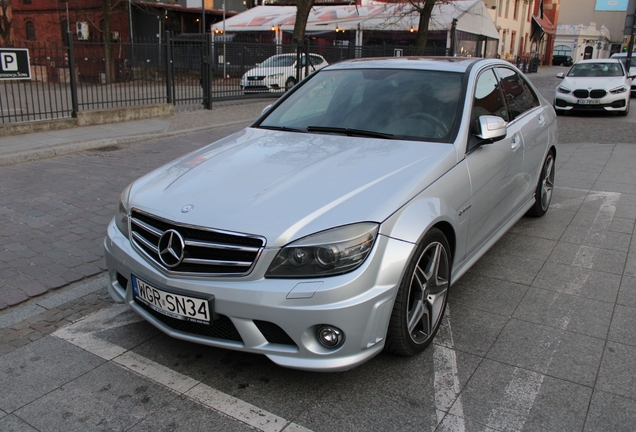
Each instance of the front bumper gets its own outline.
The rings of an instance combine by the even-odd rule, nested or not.
[[[264,250],[251,274],[243,277],[222,277],[174,276],[158,268],[137,252],[111,221],[105,241],[105,253],[109,276],[109,293],[116,302],[125,302],[136,312],[156,327],[172,337],[206,345],[265,355],[276,364],[287,367],[315,371],[338,371],[350,369],[368,360],[382,350],[395,296],[405,267],[414,248],[413,244],[379,235],[370,255],[361,267],[348,274],[316,279],[267,279],[262,276],[278,250]],[[131,274],[161,290],[186,296],[202,298],[214,296],[214,312],[220,318],[208,327],[223,326],[220,332],[193,332],[189,326],[183,327],[135,301],[131,283]],[[334,326],[342,330],[345,336],[344,344],[334,349],[326,348],[319,343],[317,336],[319,326],[324,324]]]
[[[583,111],[624,111],[627,106],[627,101],[630,96],[630,92],[626,92],[618,95],[608,95],[600,99],[594,99],[599,103],[589,104],[580,103],[581,99],[577,98],[572,95],[568,95],[559,93],[555,96],[555,101],[554,105],[555,109]],[[593,99],[588,98],[583,101],[592,101]]]

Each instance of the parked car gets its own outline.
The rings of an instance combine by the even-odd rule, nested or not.
[[[627,59],[627,52],[614,53],[610,58],[614,59],[618,59],[622,62],[626,69],[627,69],[626,63]],[[636,55],[632,53],[632,59],[630,64],[629,73],[627,73],[631,76],[636,76]],[[631,95],[632,97],[636,96],[636,81],[633,80],[631,87]]]
[[[560,73],[556,76],[563,80],[556,89],[554,103],[555,111],[559,114],[569,111],[614,111],[623,116],[627,116],[630,108],[630,92],[633,76],[627,76],[623,63],[617,59],[591,59],[589,60],[582,60],[573,65],[567,74]]]
[[[291,54],[281,54],[270,57],[256,67],[248,71],[242,76],[241,83],[241,89],[246,93],[273,92],[278,92],[287,91],[297,83],[297,70],[300,74],[300,79],[304,78],[306,74],[306,62],[307,56],[303,54],[298,62],[297,54],[293,53]],[[308,68],[310,73],[323,68],[328,65],[327,61],[321,56],[317,54],[309,54]]]
[[[125,302],[144,319],[172,337],[217,347],[262,354],[283,367],[334,372],[349,369],[370,359],[384,349],[400,355],[414,355],[423,351],[432,341],[442,321],[451,286],[524,215],[541,216],[548,212],[554,187],[557,127],[554,110],[517,68],[502,60],[471,58],[402,58],[348,60],[323,68],[282,96],[247,128],[154,170],[125,188],[104,242],[111,297],[117,302]]]
[[[552,65],[555,66],[572,66],[573,64],[573,60],[571,56],[563,55],[553,55],[552,60]]]

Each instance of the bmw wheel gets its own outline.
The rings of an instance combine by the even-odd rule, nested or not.
[[[385,349],[390,352],[402,355],[414,355],[423,351],[432,341],[440,326],[447,302],[451,271],[451,259],[450,248],[444,235],[438,228],[432,228],[425,236],[417,248],[414,256],[409,264],[403,280],[398,291],[388,329]]]
[[[535,217],[541,217],[546,213],[550,205],[553,192],[555,172],[555,155],[553,150],[550,150],[544,162],[539,179],[535,193],[535,203],[527,213],[528,216]]]

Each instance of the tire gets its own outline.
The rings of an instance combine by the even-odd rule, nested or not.
[[[550,150],[543,164],[535,193],[535,202],[533,206],[526,214],[527,216],[534,217],[542,217],[548,211],[551,201],[554,186],[555,166],[555,158],[554,151]]]
[[[285,84],[285,91],[289,91],[296,83],[296,81],[294,78],[290,77],[291,78],[288,78]]]
[[[432,341],[440,326],[447,303],[451,272],[451,258],[450,247],[444,234],[438,228],[432,228],[424,237],[417,247],[414,255],[408,266],[397,293],[388,329],[385,350],[398,355],[411,356],[422,352]]]

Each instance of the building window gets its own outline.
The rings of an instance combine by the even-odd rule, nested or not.
[[[35,39],[35,27],[33,22],[31,21],[27,21],[26,24],[26,34],[27,40],[34,41]]]
[[[530,22],[532,14],[533,8],[533,0],[530,0],[528,7],[527,16],[527,21]]]
[[[23,4],[30,4],[32,3],[31,0],[23,0]]]
[[[503,0],[499,0],[498,10],[497,12],[499,17],[503,16],[502,15],[503,4]]]
[[[516,32],[512,30],[511,34],[510,51],[511,55],[514,55],[515,40],[516,36]]]
[[[510,0],[506,0],[505,19],[506,18],[508,18],[509,12]]]
[[[566,45],[558,45],[554,47],[553,55],[554,53],[554,55],[571,56],[572,52],[572,48]]]
[[[516,21],[518,18],[518,5],[519,1],[517,0],[515,0],[514,4],[513,15],[513,19]]]

